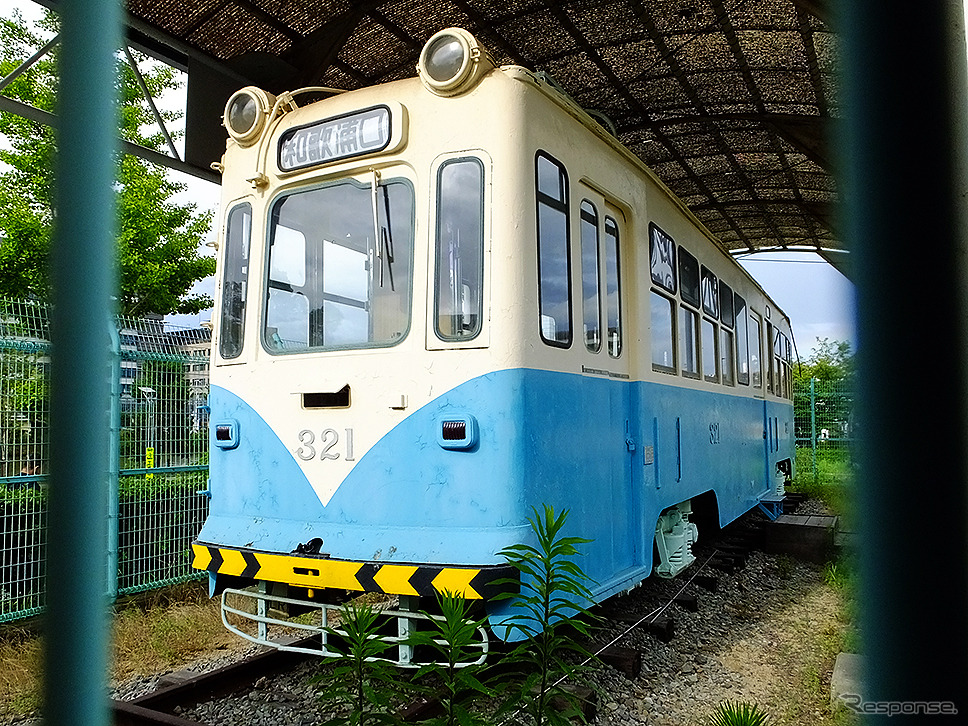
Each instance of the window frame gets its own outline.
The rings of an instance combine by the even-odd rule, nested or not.
[[[678,306],[675,297],[665,292],[663,288],[654,287],[650,288],[650,340],[652,367],[652,371],[675,375],[679,374],[678,363],[679,356],[678,347],[678,336],[677,332],[678,324]],[[670,322],[672,366],[666,366],[655,361],[655,355],[656,351],[654,329],[652,322],[653,304],[656,297],[668,303],[670,311]]]
[[[572,311],[571,219],[569,199],[570,191],[568,174],[565,165],[543,150],[538,150],[535,155],[534,170],[535,175],[534,180],[536,220],[538,330],[540,338],[546,345],[563,349],[570,349],[574,339],[574,317]],[[567,339],[549,339],[545,334],[543,322],[545,298],[543,292],[544,274],[542,268],[542,232],[541,213],[542,203],[550,210],[563,214],[564,224],[564,258],[566,291],[565,310],[567,314],[568,330]],[[540,180],[539,165],[542,159],[558,168],[560,188],[563,199],[553,197],[540,189]]]
[[[413,326],[414,270],[416,253],[417,199],[415,186],[412,180],[405,172],[405,167],[396,167],[382,174],[379,180],[379,189],[390,185],[404,187],[408,193],[408,211],[411,222],[407,266],[398,270],[406,273],[407,293],[405,302],[400,309],[406,311],[406,325],[402,327],[398,338],[361,343],[356,342],[317,346],[311,345],[314,327],[317,331],[324,322],[314,321],[313,316],[319,317],[325,303],[345,304],[362,309],[369,308],[351,304],[355,302],[365,302],[368,307],[373,300],[358,301],[328,293],[322,288],[325,272],[323,268],[310,270],[312,276],[319,278],[320,306],[314,310],[310,309],[307,320],[309,341],[305,347],[281,349],[270,344],[268,339],[270,290],[283,288],[278,286],[274,287],[270,274],[272,262],[271,244],[274,226],[279,224],[277,206],[283,200],[299,194],[317,192],[342,185],[349,185],[370,194],[371,179],[364,175],[348,175],[319,182],[282,189],[267,205],[266,229],[263,241],[263,275],[261,304],[260,335],[263,350],[273,356],[311,355],[352,350],[369,350],[395,347],[407,339]],[[321,239],[318,253],[314,252],[317,257],[323,254],[322,243],[326,241]],[[382,203],[377,206],[382,218],[384,208]],[[310,285],[315,280],[307,280],[306,286]],[[396,240],[394,248],[400,243]]]
[[[722,385],[735,386],[737,377],[736,364],[736,353],[735,349],[736,333],[731,329],[724,325],[719,328],[719,345],[720,377]],[[727,347],[723,344],[728,340],[729,346],[729,351],[723,350]],[[727,378],[727,364],[730,375]]]
[[[750,355],[750,387],[762,395],[764,384],[763,347],[763,327],[764,317],[748,306],[748,323],[750,332],[755,327],[756,331],[755,342],[752,335],[748,336],[749,343],[755,343],[756,361],[756,373],[759,377],[759,381],[755,382],[753,361],[754,357]],[[754,352],[751,344],[750,348],[750,353]]]
[[[719,383],[721,374],[719,356],[719,326],[715,320],[708,316],[702,314],[700,322],[700,354],[701,362],[700,367],[703,380],[712,383]],[[704,331],[707,323],[712,332],[712,351],[707,352]],[[713,365],[713,375],[707,375],[706,370],[706,365],[707,361],[711,361]]]
[[[679,297],[685,303],[696,309],[697,311],[701,309],[701,280],[700,265],[698,259],[687,250],[680,246],[678,252]],[[690,268],[689,272],[695,271],[695,287],[694,294],[691,285],[688,291],[685,282],[683,273],[686,268]]]
[[[616,359],[621,357],[623,348],[623,317],[621,269],[621,230],[617,219],[612,215],[606,213],[604,217],[603,230],[603,236],[605,251],[605,263],[604,267],[605,283],[604,291],[605,295],[605,326],[605,346],[610,357]],[[617,348],[613,351],[610,335],[612,329],[610,325],[612,312],[609,291],[612,281],[610,266],[614,262],[615,306],[615,314],[617,337]],[[614,234],[610,234],[610,226],[614,230]],[[614,245],[610,244],[608,240],[614,240]],[[614,260],[609,257],[611,252],[614,256]]]
[[[246,310],[248,306],[249,285],[251,276],[251,256],[254,218],[253,205],[248,199],[231,205],[225,217],[225,228],[223,242],[225,251],[222,261],[222,271],[219,307],[219,359],[226,361],[234,361],[242,355],[245,345]],[[240,241],[239,254],[235,261],[241,262],[238,279],[229,280],[228,276],[235,268],[229,264],[229,255],[235,248],[230,242],[231,225],[233,218],[239,212],[248,212],[248,230],[242,232],[246,238]],[[238,283],[242,289],[239,298],[239,313],[236,327],[238,335],[237,347],[230,351],[226,351],[226,344],[231,338],[226,331],[226,322],[229,316],[225,309],[231,298],[227,297],[229,283]]]
[[[751,371],[749,351],[749,310],[747,300],[735,290],[733,294],[734,328],[736,335],[735,341],[736,361],[736,380],[739,385],[750,386],[751,380]],[[741,357],[741,348],[740,341],[742,341],[742,349],[743,357]],[[745,361],[745,374],[742,365]]]
[[[483,333],[485,325],[485,270],[487,245],[486,240],[487,231],[486,208],[487,170],[484,161],[477,156],[465,155],[444,159],[437,167],[435,177],[435,198],[436,202],[434,224],[434,270],[433,287],[432,330],[438,341],[450,344],[459,344],[474,341]],[[443,191],[442,179],[445,171],[450,166],[468,163],[476,165],[480,173],[479,205],[480,231],[480,245],[477,251],[479,258],[479,267],[476,277],[478,297],[476,309],[477,321],[476,329],[470,335],[444,335],[440,329],[440,302],[442,259],[441,234]]]
[[[582,335],[586,351],[596,354],[601,351],[603,337],[601,279],[602,272],[601,259],[601,235],[599,227],[599,216],[597,206],[590,200],[584,197],[579,205],[580,266],[582,311]],[[595,332],[597,340],[589,341],[589,331],[584,328],[589,323],[589,313],[594,313]],[[594,270],[586,270],[586,253],[594,251]],[[593,293],[594,299],[591,309],[589,309],[589,293]],[[592,232],[594,236],[590,241],[586,236],[586,232]],[[589,290],[588,282],[593,281],[594,290]]]
[[[674,239],[655,223],[649,222],[650,275],[652,285],[660,288],[670,295],[676,295],[678,291],[678,264],[677,247]],[[669,254],[669,263],[671,271],[671,287],[668,280],[655,277],[655,259],[652,252],[663,246],[667,246]]]
[[[679,345],[679,372],[683,377],[698,380],[702,380],[701,323],[700,325],[701,315],[697,310],[688,305],[680,304],[679,309],[678,329]],[[693,358],[695,362],[695,371],[684,368],[687,358],[686,352],[683,348],[686,343],[685,329],[686,321],[683,316],[687,314],[691,315],[693,322],[691,326],[693,343],[695,351]]]

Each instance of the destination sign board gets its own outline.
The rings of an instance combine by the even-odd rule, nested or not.
[[[279,140],[279,167],[281,171],[291,171],[381,151],[389,146],[392,134],[391,114],[388,106],[379,106],[352,113],[326,119],[285,132]]]

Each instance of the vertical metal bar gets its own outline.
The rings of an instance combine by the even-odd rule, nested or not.
[[[261,580],[258,584],[258,590],[261,596],[257,600],[257,615],[261,618],[266,618],[268,614],[268,604],[265,596],[268,594],[268,583]],[[258,638],[265,643],[268,639],[268,627],[266,622],[260,619],[258,623]]]
[[[846,230],[858,293],[858,401],[860,444],[858,521],[863,575],[862,620],[868,671],[866,702],[951,702],[961,715],[968,713],[968,488],[966,484],[966,374],[968,370],[966,295],[965,172],[965,49],[961,0],[918,4],[877,0],[840,2],[846,119],[839,153],[844,173],[840,192],[847,205]],[[917,511],[925,511],[923,537],[914,537]],[[923,715],[893,717],[891,723],[923,723]]]
[[[106,694],[108,629],[105,566],[106,516],[110,446],[110,390],[111,344],[108,325],[113,323],[112,296],[116,289],[113,190],[117,124],[114,57],[120,42],[120,4],[115,0],[65,0],[60,4],[62,51],[60,62],[56,229],[51,254],[53,284],[49,552],[45,637],[45,723],[55,726],[99,726],[109,723]]]
[[[811,426],[811,444],[812,456],[813,478],[815,485],[819,480],[819,476],[817,456],[816,410],[816,392],[815,387],[816,379],[812,377],[810,380],[810,404]]]
[[[119,509],[120,465],[120,445],[121,423],[120,419],[121,395],[121,360],[120,337],[115,320],[110,320],[108,327],[108,333],[111,344],[110,401],[110,450],[109,454],[107,518],[108,526],[107,551],[107,592],[110,599],[114,600],[118,596],[119,552]]]

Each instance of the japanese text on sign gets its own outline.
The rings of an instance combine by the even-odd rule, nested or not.
[[[380,151],[389,145],[391,132],[390,109],[381,106],[345,116],[323,120],[308,126],[290,130],[283,135],[279,143],[279,166],[282,171],[287,171]]]

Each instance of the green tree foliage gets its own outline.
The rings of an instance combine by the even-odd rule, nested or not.
[[[826,338],[818,338],[816,347],[807,359],[794,368],[794,382],[808,381],[812,378],[825,382],[848,381],[852,378],[854,370],[854,355],[849,341],[832,341]]]
[[[119,312],[129,315],[196,313],[213,304],[209,296],[189,293],[195,282],[214,274],[215,260],[197,251],[212,222],[210,213],[200,213],[194,203],[179,204],[171,199],[186,186],[172,181],[165,170],[133,156],[119,154],[117,183],[119,284]],[[54,130],[40,123],[14,114],[0,113],[0,131],[6,139],[0,158],[6,168],[0,168],[0,296],[49,300],[48,256],[54,218],[56,142]],[[120,102],[120,136],[129,141],[159,151],[165,143],[132,69],[121,54],[118,60],[118,90]],[[0,77],[6,77],[57,31],[57,19],[50,13],[32,30],[16,11],[10,19],[0,19]],[[6,96],[50,113],[56,113],[57,51],[53,51],[3,89]],[[135,56],[144,79],[154,98],[177,87],[178,82],[174,69]],[[167,123],[178,117],[177,113],[161,112]]]
[[[825,338],[820,340],[808,359],[794,369],[794,401],[796,434],[799,439],[810,438],[813,426],[818,433],[825,428],[830,436],[837,438],[849,435],[853,405],[854,356],[848,341],[832,341]],[[811,395],[811,379],[814,379],[813,390]],[[815,408],[811,417],[811,402]]]

